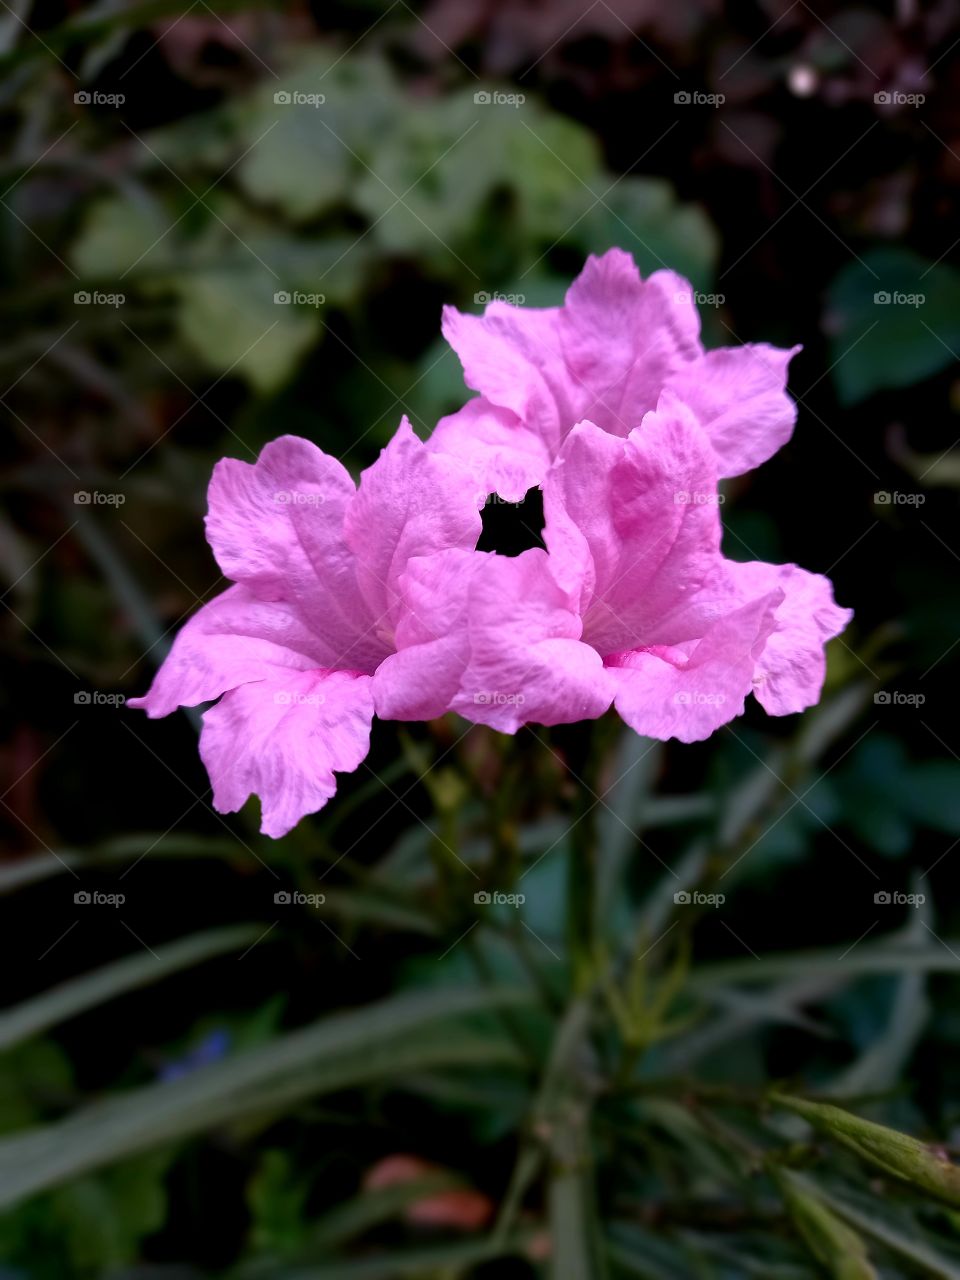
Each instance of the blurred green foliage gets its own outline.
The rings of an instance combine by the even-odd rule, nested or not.
[[[911,85],[920,49],[931,80],[951,84],[956,34],[932,7],[912,19],[854,10],[721,13],[714,5],[497,6],[440,0],[421,10],[360,1],[318,14],[303,6],[11,6],[0,18],[1,106],[9,131],[2,192],[4,482],[2,626],[6,858],[0,870],[8,998],[0,1019],[0,1271],[1,1280],[349,1280],[362,1277],[713,1280],[960,1276],[952,1159],[957,1140],[960,944],[951,873],[960,831],[960,745],[955,737],[958,280],[950,112],[877,111],[876,85]],[[804,342],[791,382],[802,409],[795,441],[758,473],[730,484],[724,514],[731,556],[793,560],[831,574],[858,621],[832,649],[823,706],[779,724],[752,712],[707,745],[685,749],[639,740],[612,721],[502,739],[452,719],[420,727],[377,726],[371,759],[325,811],[275,844],[258,836],[255,803],[234,821],[211,812],[188,718],[157,725],[74,701],[81,690],[140,692],[178,624],[221,584],[201,537],[204,486],[217,456],[248,456],[283,430],[305,434],[355,467],[367,463],[406,411],[422,433],[466,396],[459,365],[438,336],[442,302],[476,311],[496,291],[555,304],[586,255],[615,245],[632,252],[644,274],[669,266],[718,303],[703,307],[707,343]],[[91,916],[72,899],[80,884],[126,893],[124,910]],[[720,111],[675,101],[696,83],[727,97]],[[277,905],[278,890],[325,894],[323,909]],[[113,507],[76,504],[78,489],[120,494]],[[73,99],[79,89],[126,96],[121,108]],[[523,896],[523,903],[478,903],[482,889]]]

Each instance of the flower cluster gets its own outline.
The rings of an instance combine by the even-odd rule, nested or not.
[[[208,541],[231,586],[185,624],[146,697],[130,701],[155,716],[219,698],[204,714],[200,748],[220,812],[237,811],[253,792],[262,799],[262,831],[279,837],[334,795],[336,773],[355,770],[367,755],[372,718],[422,720],[452,712],[510,734],[526,723],[552,725],[599,717],[612,705],[636,732],[660,739],[701,740],[742,712],[749,692],[774,716],[799,711],[818,701],[824,675],[824,643],[843,629],[851,614],[834,603],[829,580],[791,565],[733,562],[722,555],[718,481],[763,463],[790,437],[796,415],[784,386],[791,352],[760,345],[704,352],[690,285],[667,270],[642,281],[630,256],[616,250],[589,260],[560,307],[533,310],[494,300],[480,317],[445,310],[443,329],[477,395],[421,443],[406,420],[357,486],[340,463],[305,440],[286,436],[265,447],[254,465],[224,458],[213,471],[206,524]],[[510,556],[477,550],[483,505],[491,493],[515,502],[535,486],[544,492],[544,546]]]

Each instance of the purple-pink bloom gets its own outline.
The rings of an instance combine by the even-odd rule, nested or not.
[[[400,580],[421,628],[451,626],[460,637],[446,636],[443,700],[469,718],[511,733],[528,721],[550,724],[597,716],[613,702],[623,719],[639,733],[660,739],[701,740],[741,713],[749,692],[773,715],[798,711],[817,702],[825,674],[824,643],[844,628],[851,614],[834,603],[829,580],[793,566],[733,562],[722,556],[715,450],[694,413],[673,393],[664,393],[660,406],[624,439],[585,421],[566,437],[544,480],[546,553],[531,550],[511,561],[498,557],[469,571],[470,558],[450,552],[449,589],[438,591],[406,577]],[[402,654],[384,664],[383,672],[405,660]]]
[[[231,586],[185,624],[146,697],[130,701],[153,716],[220,699],[204,713],[200,747],[218,811],[231,813],[259,794],[264,833],[279,837],[334,795],[337,773],[355,770],[367,755],[372,718],[427,720],[451,711],[509,734],[528,723],[552,725],[599,717],[613,704],[628,726],[649,737],[699,741],[741,713],[751,691],[771,715],[800,711],[818,700],[825,675],[824,645],[846,627],[851,611],[836,606],[828,579],[791,565],[733,562],[722,554],[718,480],[760,463],[789,437],[796,412],[783,387],[790,353],[761,345],[704,353],[689,285],[668,271],[642,282],[629,256],[616,250],[588,263],[560,308],[527,311],[493,302],[481,318],[446,311],[444,328],[480,395],[440,424],[428,445],[420,442],[406,421],[356,486],[342,465],[305,440],[286,436],[265,447],[254,465],[226,458],[216,466],[209,490],[207,538]],[[477,550],[481,506],[490,491],[516,501],[535,483],[544,489],[545,547],[510,557]]]
[[[404,613],[397,585],[408,563],[441,550],[474,548],[482,526],[469,476],[454,460],[429,453],[404,420],[394,438],[356,486],[344,466],[306,440],[285,436],[264,447],[255,465],[227,458],[216,466],[208,494],[207,536],[222,571],[235,584],[199,610],[182,629],[146,696],[129,702],[157,718],[176,708],[221,699],[204,713],[200,752],[212,782],[214,806],[222,812],[236,811],[253,792],[262,798],[262,831],[275,837],[286,833],[306,814],[322,807],[336,790],[335,773],[355,770],[367,755],[374,704],[374,675],[395,648]],[[430,715],[431,657],[427,649],[411,656],[392,684],[412,719]]]
[[[705,352],[699,337],[700,323],[692,285],[672,271],[660,270],[643,281],[632,258],[622,250],[612,249],[600,257],[591,256],[560,307],[530,308],[493,300],[479,317],[444,308],[443,333],[462,361],[466,384],[481,394],[440,422],[431,438],[431,448],[446,452],[471,465],[485,490],[518,501],[529,488],[542,483],[550,463],[575,425],[587,419],[611,435],[626,438],[659,403],[661,392],[673,392],[691,409],[714,448],[721,477],[737,476],[765,461],[791,437],[797,409],[785,390],[788,362],[799,349],[783,350],[761,343]]]

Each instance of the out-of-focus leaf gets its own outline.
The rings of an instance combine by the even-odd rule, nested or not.
[[[25,1039],[128,992],[160,980],[169,975],[231,951],[245,949],[264,933],[263,925],[244,925],[215,930],[193,935],[159,947],[152,952],[136,953],[101,969],[72,980],[0,1013],[0,1051]]]
[[[901,1214],[888,1200],[872,1200],[849,1189],[841,1190],[833,1186],[819,1193],[826,1195],[833,1210],[857,1229],[881,1243],[925,1272],[944,1280],[960,1280],[960,1254],[955,1250],[950,1256],[945,1242],[931,1242],[914,1214],[905,1211]],[[806,1175],[794,1175],[806,1181],[813,1181]]]
[[[177,277],[176,285],[179,296],[178,323],[184,342],[213,370],[222,374],[234,372],[247,378],[255,388],[266,393],[279,387],[289,376],[303,353],[315,342],[321,329],[316,309],[291,302],[277,303],[274,295],[281,292],[270,274],[255,267],[241,272],[204,272]]]
[[[719,240],[716,230],[705,212],[697,206],[679,204],[673,187],[663,179],[628,176],[623,178],[608,193],[606,181],[596,192],[602,199],[566,237],[586,252],[601,253],[612,247],[621,247],[634,256],[644,276],[667,267],[688,278],[698,291],[706,291],[711,283],[719,250]]]
[[[831,338],[832,371],[840,397],[847,404],[857,403],[880,389],[912,385],[952,363],[960,342],[960,273],[944,263],[933,264],[904,248],[886,247],[867,251],[861,259],[843,268],[830,287],[824,325]]]
[[[810,1183],[799,1179],[790,1170],[782,1169],[775,1172],[775,1178],[794,1223],[813,1255],[835,1280],[878,1280],[878,1275],[872,1264],[862,1238],[840,1218],[836,1216],[821,1196],[817,1194]]]
[[[397,1080],[402,1073],[444,1065],[512,1061],[516,1056],[490,1032],[481,1039],[468,1034],[455,1021],[459,1017],[528,1002],[525,992],[500,989],[486,990],[440,990],[393,997],[354,1011],[339,1014],[182,1077],[109,1098],[50,1126],[21,1133],[0,1141],[0,1204],[7,1205],[94,1168],[258,1111],[283,1109],[310,1096],[356,1086],[377,1079]]]

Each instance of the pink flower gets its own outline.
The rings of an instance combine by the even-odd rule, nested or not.
[[[343,466],[305,440],[286,436],[266,446],[254,465],[226,458],[216,466],[208,494],[207,537],[223,572],[235,584],[199,610],[182,629],[146,696],[129,702],[153,716],[220,698],[204,715],[200,751],[212,783],[214,806],[221,812],[237,811],[253,792],[262,798],[262,831],[274,837],[288,832],[304,814],[321,808],[336,790],[335,773],[356,770],[368,752],[377,669],[397,647],[396,633],[406,626],[398,584],[408,564],[439,550],[474,548],[482,526],[470,478],[454,460],[430,454],[405,422],[357,487]],[[430,652],[408,656],[390,688],[414,719],[432,715]]]
[[[442,331],[461,359],[467,384],[482,394],[439,423],[431,439],[431,448],[452,454],[473,467],[485,490],[518,501],[530,487],[542,483],[549,465],[576,424],[587,419],[615,437],[625,438],[658,403],[662,392],[672,391],[691,408],[716,453],[720,476],[736,476],[764,462],[790,438],[796,418],[795,406],[785,392],[787,364],[799,348],[786,351],[760,343],[705,352],[699,339],[699,318],[691,285],[672,271],[657,271],[643,282],[631,256],[615,248],[600,257],[590,257],[559,308],[524,308],[494,300],[479,317],[446,308]]]
[[[693,412],[671,391],[637,428],[622,439],[588,422],[577,425],[565,439],[544,481],[546,551],[529,551],[513,559],[469,557],[451,550],[429,582],[408,572],[399,583],[421,636],[449,628],[443,647],[443,700],[467,717],[510,733],[528,721],[549,724],[596,717],[613,702],[623,719],[640,734],[662,739],[700,740],[742,712],[751,691],[770,714],[795,712],[817,702],[825,675],[824,643],[843,629],[851,614],[835,605],[829,580],[791,565],[740,564],[722,556],[715,450]],[[411,657],[401,654],[386,661],[377,676],[401,671]]]

